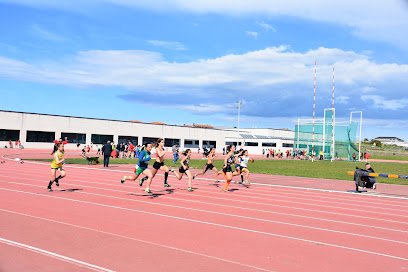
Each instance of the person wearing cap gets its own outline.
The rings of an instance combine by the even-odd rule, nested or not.
[[[367,162],[365,165],[365,169],[363,169],[356,167],[356,170],[354,174],[354,179],[356,187],[356,192],[360,192],[359,190],[359,186],[365,188],[369,188],[376,189],[376,181],[375,177],[373,177],[369,176],[369,173],[375,173],[374,169],[372,168],[370,163]]]

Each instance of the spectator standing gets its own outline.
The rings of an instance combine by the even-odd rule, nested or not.
[[[109,159],[112,152],[112,146],[110,141],[107,141],[107,144],[104,145],[102,149],[102,150],[104,157],[104,167],[108,167],[109,165]]]
[[[176,164],[179,158],[179,149],[177,144],[175,144],[172,148],[173,156],[173,160],[174,164]]]

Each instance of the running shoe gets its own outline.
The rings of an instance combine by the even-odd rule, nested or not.
[[[123,184],[125,181],[125,179],[123,178],[121,178],[120,182]]]
[[[195,179],[197,174],[194,174],[192,179],[194,180]]]
[[[194,191],[193,190],[193,188],[192,187],[188,187],[187,191],[188,190],[190,192]]]
[[[51,186],[49,186],[47,187],[48,191],[52,192],[54,190],[52,190]]]
[[[142,186],[145,180],[146,179],[142,178],[139,180],[139,186]]]
[[[168,183],[164,183],[164,187],[171,187]]]
[[[146,188],[145,191],[146,193],[151,194],[152,193],[150,189],[151,188]]]

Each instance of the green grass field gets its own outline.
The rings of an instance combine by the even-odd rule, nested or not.
[[[337,161],[333,162],[327,161],[317,161],[313,162],[309,161],[287,160],[259,160],[249,164],[249,169],[252,173],[256,173],[280,175],[305,177],[322,178],[346,180],[352,180],[352,176],[347,176],[347,171],[354,171],[356,166],[363,168],[365,163],[359,162]],[[408,175],[408,164],[385,162],[373,162],[372,166],[377,173],[388,173],[404,175]],[[408,179],[397,179],[377,178],[378,182],[385,183],[399,184],[408,185]],[[133,165],[137,163],[137,159],[110,159],[110,164],[129,164]],[[197,170],[202,169],[206,162],[206,160],[191,160],[190,164],[193,169]],[[76,158],[72,159],[66,159],[66,164],[87,164],[87,160],[80,158]],[[221,169],[223,162],[222,160],[215,160],[215,166],[219,169]],[[171,159],[164,162],[171,167],[176,167]],[[49,159],[33,159],[39,161],[45,161],[52,162]],[[152,159],[151,164],[155,161]]]
[[[408,161],[408,155],[404,156],[400,155],[372,155],[371,159],[391,160],[397,160]]]

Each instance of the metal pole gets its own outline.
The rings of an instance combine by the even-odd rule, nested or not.
[[[298,123],[297,130],[297,149],[299,153],[299,139],[300,125],[300,119],[298,119],[297,125]]]
[[[237,103],[238,103],[238,128],[237,126],[238,130],[238,135],[240,132],[240,111],[241,103],[242,103],[240,99]]]
[[[312,163],[314,160],[314,142],[315,122],[315,118],[316,100],[316,65],[317,65],[315,60],[314,75],[314,89],[313,106],[313,116],[312,133]]]
[[[350,116],[349,127],[349,133],[350,135],[352,120],[352,112],[350,112]],[[348,149],[348,153],[349,155],[348,160],[351,160],[350,156],[351,150],[351,143],[349,143]]]
[[[326,115],[326,109],[324,109],[323,127],[323,141],[322,148],[324,156],[325,157],[326,157],[325,154],[325,149],[326,133],[326,119],[325,121]]]
[[[361,151],[362,135],[362,122],[363,120],[362,115],[362,111],[359,113],[361,113],[360,116],[360,132],[359,139],[360,137],[359,146],[359,160],[361,155]]]
[[[333,153],[331,161],[334,161],[335,157],[335,151],[334,153],[335,147],[335,113],[334,96],[335,91],[334,78],[334,74],[335,70],[333,65],[333,72],[332,89],[332,107],[333,111],[332,118],[332,134],[333,140],[332,138],[333,149]]]
[[[358,153],[359,151],[358,155],[358,157],[360,161],[361,151],[362,135],[362,119],[363,121],[362,115],[363,115],[362,111],[352,111],[354,112],[350,112],[350,125],[352,121],[352,114],[355,113],[359,113],[360,115],[360,120],[359,137],[359,146]]]

